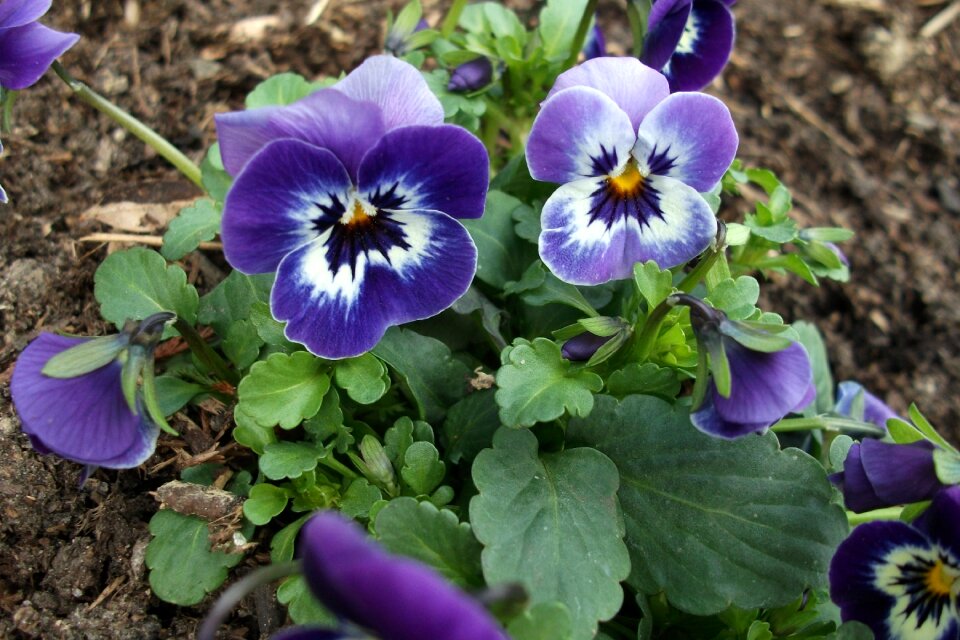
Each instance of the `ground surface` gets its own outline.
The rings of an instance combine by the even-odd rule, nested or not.
[[[804,224],[850,226],[859,235],[844,248],[852,264],[855,284],[809,287],[795,280],[779,280],[767,295],[766,306],[792,319],[812,319],[826,333],[837,378],[858,378],[900,410],[915,400],[934,422],[957,437],[960,414],[960,292],[958,277],[960,209],[960,18],[941,27],[933,20],[949,3],[936,0],[741,0],[736,7],[740,39],[731,66],[713,91],[728,100],[741,134],[741,156],[749,163],[772,167],[793,190]],[[111,229],[84,213],[97,204],[132,200],[161,203],[193,197],[191,186],[130,136],[71,97],[63,85],[49,76],[18,100],[14,132],[6,137],[0,175],[14,202],[0,213],[0,638],[190,638],[203,610],[168,606],[150,595],[143,558],[148,522],[157,505],[145,492],[172,478],[176,464],[153,469],[175,455],[166,443],[143,471],[98,473],[82,492],[76,488],[78,466],[33,454],[9,406],[8,380],[16,356],[40,328],[91,334],[106,332],[92,295],[94,271],[106,248],[76,241],[86,234]],[[352,68],[380,42],[387,2],[331,0],[315,24],[303,24],[313,1],[221,0],[157,0],[134,10],[135,2],[60,0],[47,22],[82,33],[82,42],[64,58],[69,69],[151,125],[198,160],[213,138],[212,113],[241,106],[244,94],[269,74],[290,69],[310,77]],[[231,637],[259,637],[256,615],[242,611],[234,620]],[[625,32],[617,3],[603,6],[602,21],[616,36]],[[192,261],[187,270],[202,279],[218,269],[211,261]],[[198,443],[186,443],[187,453],[197,453]],[[140,221],[148,231],[156,220]]]

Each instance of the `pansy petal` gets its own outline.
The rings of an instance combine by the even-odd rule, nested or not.
[[[18,359],[11,382],[11,394],[25,433],[41,441],[45,448],[63,457],[77,462],[122,468],[139,465],[145,437],[142,417],[131,412],[124,397],[120,381],[121,364],[115,361],[89,373],[72,378],[53,378],[42,374],[42,369],[50,358],[86,340],[82,338],[66,337],[44,332],[28,345]]]
[[[834,411],[846,416],[851,416],[853,404],[858,395],[863,394],[863,420],[873,423],[882,428],[886,428],[886,420],[899,417],[888,405],[857,382],[849,380],[838,384],[838,395]]]
[[[557,94],[545,102],[532,127],[526,150],[526,157],[531,176],[538,180],[557,183],[565,183],[584,178],[595,177],[617,172],[626,162],[636,139],[636,134],[628,116],[611,98],[595,89],[586,87],[572,87]]]
[[[656,106],[643,121],[639,129],[637,143],[632,153],[640,165],[642,173],[651,173],[676,178],[700,192],[709,191],[718,183],[736,155],[739,140],[729,109],[718,98],[698,93],[681,93],[672,95]]]
[[[702,404],[698,410],[690,414],[691,423],[700,431],[711,436],[727,439],[736,439],[752,433],[763,433],[771,424],[765,421],[751,423],[731,421],[725,418],[716,408],[715,399],[719,396],[712,381],[709,390]]]
[[[381,55],[368,58],[356,69],[335,85],[334,89],[354,99],[373,103],[380,108],[387,129],[411,125],[441,125],[444,121],[443,107],[429,88],[420,72],[410,64],[391,56]]]
[[[80,37],[76,34],[59,32],[35,22],[8,29],[0,29],[0,86],[13,90],[20,90],[32,85],[45,73],[54,60],[76,43]]]
[[[4,204],[8,203],[8,197],[2,185],[0,185],[0,203]]]
[[[953,555],[955,559],[960,560],[960,486],[951,486],[943,489],[933,498],[931,505],[914,523],[915,527],[928,535],[931,539]]]
[[[661,69],[665,66],[676,49],[683,35],[692,7],[692,0],[659,0],[652,6],[648,19],[648,30],[643,42],[644,48],[640,58],[643,63],[657,70]]]
[[[930,499],[942,486],[937,477],[933,457],[934,446],[926,441],[908,444],[895,444],[867,438],[863,440],[860,446],[860,455],[864,471],[877,495],[884,499],[884,506],[910,503]]]
[[[831,482],[839,486],[843,493],[845,507],[856,513],[863,513],[874,509],[891,506],[877,494],[863,467],[860,443],[854,443],[848,451],[843,467],[844,471],[830,476]]]
[[[270,636],[269,640],[351,640],[349,636],[341,632],[321,627],[309,626],[297,626],[279,630]]]
[[[322,512],[306,522],[301,533],[301,552],[305,575],[312,591],[336,614],[372,631],[379,637],[394,640],[419,640],[439,638],[446,640],[506,640],[506,635],[490,615],[473,599],[426,566],[410,559],[388,554],[370,540],[356,524],[333,512]]]
[[[237,175],[256,153],[272,141],[287,138],[299,140],[330,150],[343,164],[354,179],[362,157],[381,137],[386,129],[379,109],[375,104],[354,99],[332,89],[324,89],[311,94],[290,105],[277,107],[266,107],[215,115],[215,119],[224,167],[231,175]]]
[[[352,183],[344,167],[331,152],[297,140],[286,139],[270,143],[246,165],[227,194],[223,215],[221,235],[227,260],[237,270],[247,274],[273,272],[286,254],[317,237],[316,220],[325,215],[341,216],[349,202]]]
[[[662,268],[670,268],[690,260],[706,249],[716,233],[716,218],[702,197],[684,184],[669,178],[653,176],[647,179],[644,194],[634,200],[620,201],[605,197],[606,179],[583,179],[563,185],[546,201],[541,217],[542,231],[539,242],[541,258],[554,274],[566,282],[585,285],[632,277],[634,263],[654,260]]]
[[[379,211],[371,224],[377,227],[375,231],[349,238],[338,221],[316,240],[290,253],[280,264],[271,298],[271,309],[277,319],[288,323],[284,332],[289,339],[304,344],[313,354],[332,359],[356,356],[373,348],[390,326],[430,317],[446,309],[468,289],[476,269],[476,250],[468,233],[459,222],[440,212],[427,210]]]
[[[636,132],[642,120],[653,107],[669,95],[669,87],[666,78],[658,71],[649,67],[632,57],[601,57],[587,61],[568,70],[558,77],[548,96],[548,102],[561,91],[573,87],[586,87],[596,89],[608,97],[628,115],[632,126],[632,132]]]
[[[444,212],[455,218],[477,218],[483,214],[489,171],[489,160],[485,147],[476,137],[461,127],[443,125],[434,127],[420,126],[401,127],[386,134],[364,158],[360,167],[358,187],[368,201],[378,208],[399,209],[430,209]]]
[[[694,0],[691,12],[681,38],[672,56],[662,69],[670,84],[670,88],[672,92],[691,91],[698,91],[708,85],[726,66],[734,45],[735,31],[733,14],[727,6],[718,0]]]
[[[5,29],[24,25],[37,20],[47,12],[52,4],[52,0],[4,0],[0,2],[0,29]]]

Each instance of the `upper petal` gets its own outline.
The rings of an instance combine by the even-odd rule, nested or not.
[[[735,26],[733,14],[725,4],[718,0],[694,0],[691,12],[682,35],[670,60],[661,67],[669,82],[671,91],[697,91],[708,85],[724,68],[732,52],[735,36]]]
[[[290,252],[318,236],[317,221],[332,216],[339,219],[349,204],[352,185],[345,168],[331,152],[297,140],[286,139],[270,143],[250,160],[237,178],[227,195],[223,214],[221,235],[227,260],[235,269],[249,274],[275,271],[281,260]]]
[[[715,402],[716,398],[720,397],[712,380],[710,386],[703,403],[699,409],[690,415],[691,423],[700,431],[712,436],[727,439],[734,439],[754,433],[761,433],[769,427],[769,423],[765,421],[755,422],[744,422],[728,419],[718,411]]]
[[[632,154],[645,171],[678,179],[700,192],[709,191],[718,183],[736,155],[739,140],[729,109],[718,98],[698,93],[679,93],[670,96],[654,108],[643,121],[639,129],[637,142]]]
[[[382,136],[386,129],[380,109],[375,104],[351,98],[333,89],[324,89],[311,94],[288,106],[269,107],[219,114],[215,118],[224,166],[230,174],[237,175],[256,153],[269,143],[284,138],[296,139],[330,150],[340,161],[355,180],[362,157]]]
[[[532,127],[526,150],[526,157],[532,178],[539,180],[558,183],[565,183],[584,178],[600,176],[618,171],[629,158],[629,153],[636,140],[636,134],[628,116],[611,98],[595,89],[587,87],[572,87],[556,94],[545,102]]]
[[[376,104],[380,109],[387,129],[410,125],[441,125],[444,120],[443,108],[438,99],[430,90],[420,72],[410,64],[392,56],[381,55],[368,58],[356,69],[335,85],[334,89],[357,100],[366,101]]]
[[[658,103],[669,95],[669,86],[665,77],[658,71],[631,57],[601,57],[589,60],[566,71],[558,77],[547,98],[549,100],[561,91],[573,87],[587,87],[595,89],[612,99],[629,117],[634,133],[648,112]]]
[[[960,561],[960,486],[952,486],[942,489],[933,499],[931,505],[915,522],[914,526],[925,533],[935,542],[951,553],[956,561]]]
[[[662,69],[667,63],[679,44],[692,9],[692,0],[659,0],[652,6],[648,19],[648,29],[643,44],[643,52],[640,59],[646,64],[655,69]]]
[[[893,444],[867,438],[860,444],[860,455],[864,471],[877,495],[885,502],[884,506],[910,503],[929,499],[943,486],[937,478],[933,457],[933,445],[925,441],[908,444]]]
[[[52,0],[3,0],[0,4],[0,29],[5,29],[24,25],[37,20],[47,12],[52,4]]]
[[[393,209],[430,209],[444,212],[455,218],[477,218],[483,214],[489,174],[489,160],[485,147],[476,137],[461,127],[442,125],[401,127],[388,132],[364,158],[359,171],[359,189],[374,206]]]
[[[0,86],[8,89],[17,90],[23,89],[36,83],[51,65],[53,61],[77,42],[80,37],[76,34],[59,32],[38,23],[34,22],[8,29],[0,29]]]

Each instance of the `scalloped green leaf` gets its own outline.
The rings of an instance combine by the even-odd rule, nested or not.
[[[169,260],[177,260],[199,247],[200,243],[212,240],[219,233],[221,217],[221,211],[210,199],[201,199],[181,210],[176,218],[170,222],[168,230],[163,236],[162,255]]]
[[[296,352],[291,354],[275,353],[265,360],[255,363],[238,387],[239,408],[262,426],[278,425],[284,429],[291,429],[318,413],[324,396],[330,388],[330,380],[325,362],[306,352]]]
[[[470,502],[470,518],[476,536],[483,545],[482,566],[487,583],[519,582],[528,590],[532,604],[560,601],[572,614],[572,639],[591,640],[597,631],[598,621],[610,619],[620,608],[624,596],[620,583],[630,572],[629,554],[623,540],[624,526],[617,499],[619,477],[616,467],[606,455],[587,447],[566,449],[558,453],[538,454],[538,441],[531,431],[502,428],[494,437],[494,447],[478,454],[472,469],[473,480],[479,492]]]
[[[303,473],[314,470],[323,454],[312,444],[301,442],[282,441],[266,445],[259,461],[260,470],[271,480],[294,479],[301,477]]]
[[[389,379],[386,375],[387,371],[385,365],[372,354],[367,353],[360,356],[339,361],[335,366],[334,380],[339,387],[345,390],[350,398],[361,404],[370,404],[380,399],[386,392],[389,386]]]

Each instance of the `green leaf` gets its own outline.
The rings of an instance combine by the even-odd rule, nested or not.
[[[892,418],[887,421],[887,428],[890,435],[894,442],[898,444],[907,444],[925,439],[922,433],[911,424],[898,418]]]
[[[121,329],[127,319],[142,320],[159,311],[172,311],[189,324],[196,323],[199,299],[196,289],[187,282],[186,274],[178,265],[168,265],[161,255],[151,250],[138,247],[112,253],[101,263],[94,276],[94,294],[101,306],[101,315]],[[166,337],[176,333],[170,326],[163,332]]]
[[[197,516],[184,515],[170,510],[160,510],[151,518],[149,528],[153,537],[146,549],[145,562],[150,571],[149,582],[154,594],[164,601],[181,606],[190,606],[199,603],[206,594],[218,588],[226,579],[229,569],[242,560],[243,554],[230,554],[210,551],[207,523]]]
[[[290,618],[297,624],[306,624],[331,625],[336,626],[337,622],[336,618],[323,607],[309,589],[305,579],[301,574],[289,578],[283,582],[277,590],[277,600],[286,605]]]
[[[381,543],[391,552],[408,556],[434,568],[446,578],[465,588],[476,588],[484,585],[480,560],[481,546],[474,536],[469,523],[460,523],[456,515],[447,509],[439,509],[428,502],[421,502],[409,497],[401,497],[393,500],[377,514],[375,528]]]
[[[588,371],[572,369],[571,363],[562,358],[560,347],[547,338],[537,338],[532,343],[519,339],[505,351],[504,365],[497,373],[497,390],[495,397],[500,409],[500,418],[504,425],[525,427],[559,418],[566,411],[575,416],[587,416],[593,408],[593,393],[602,389],[603,381],[599,376]]]
[[[875,636],[870,628],[866,625],[860,622],[854,621],[850,621],[842,624],[835,633],[829,635],[826,640],[873,640]]]
[[[956,452],[956,450],[947,440],[942,437],[919,410],[916,404],[912,403],[908,408],[908,414],[912,422],[925,438],[943,449]]]
[[[614,396],[621,397],[633,394],[642,394],[659,396],[668,399],[675,398],[680,391],[681,384],[675,372],[671,369],[661,367],[653,363],[630,363],[623,368],[612,373],[607,381],[607,391]]]
[[[315,469],[322,454],[316,447],[311,444],[300,442],[281,441],[269,444],[265,446],[263,455],[259,459],[260,470],[271,480],[292,479],[299,478],[304,473]]]
[[[752,276],[741,276],[735,280],[731,278],[726,279],[717,284],[710,292],[707,299],[713,306],[725,312],[732,320],[744,320],[753,314],[759,297],[760,290],[758,282]]]
[[[520,281],[508,284],[504,289],[505,293],[512,294],[519,294],[525,303],[535,306],[544,306],[550,304],[562,304],[579,310],[589,316],[599,316],[598,312],[593,308],[578,289],[573,285],[562,281],[546,270],[540,261],[535,261],[524,273]]]
[[[488,584],[519,582],[525,586],[533,604],[558,601],[567,606],[572,615],[573,640],[590,640],[597,631],[597,621],[610,619],[620,608],[624,595],[619,583],[629,574],[629,558],[623,539],[624,530],[616,495],[619,484],[617,470],[609,458],[591,448],[572,448],[556,453],[538,455],[538,441],[531,432],[505,429],[496,432],[493,449],[482,451],[474,462],[472,476],[479,493],[470,502],[470,513],[475,535],[485,547],[482,556],[483,572]]]
[[[687,410],[647,396],[631,396],[620,402],[602,395],[589,419],[571,421],[567,433],[568,445],[592,445],[609,456],[619,468],[622,481],[620,493],[633,567],[629,583],[649,595],[664,590],[672,605],[695,615],[711,615],[734,605],[745,609],[785,605],[808,587],[825,587],[830,559],[849,529],[843,511],[831,501],[833,491],[820,464],[797,449],[780,450],[773,434],[729,441],[708,437],[691,426]]]
[[[311,83],[298,74],[290,72],[284,72],[268,78],[257,85],[247,96],[245,102],[246,107],[250,109],[267,106],[281,105],[288,105],[310,94],[319,88],[315,83]]]
[[[258,526],[266,524],[285,509],[288,499],[288,495],[282,488],[269,484],[258,484],[251,487],[249,496],[243,505],[243,511],[246,518]]]
[[[673,290],[673,276],[669,270],[661,270],[654,260],[650,260],[643,264],[638,263],[634,265],[634,281],[641,294],[647,302],[648,309],[652,310],[670,295]]]
[[[721,333],[753,351],[768,353],[784,350],[794,344],[793,340],[786,336],[779,335],[747,324],[735,321],[730,321],[721,324]]]
[[[572,636],[572,623],[570,611],[562,602],[543,602],[532,607],[511,621],[508,627],[509,636],[514,640],[570,640]]]
[[[514,197],[499,191],[489,191],[487,197],[484,214],[481,218],[460,220],[473,239],[478,251],[478,260],[476,278],[501,290],[507,282],[519,278],[526,264],[525,255],[526,244],[521,241],[514,232],[513,216],[516,210],[529,207]]]
[[[297,536],[302,526],[312,514],[308,514],[299,518],[290,524],[284,527],[273,536],[270,545],[270,553],[271,563],[276,564],[290,561],[294,558],[295,546]]]
[[[155,383],[160,409],[164,416],[170,416],[185,406],[195,396],[206,391],[204,386],[182,380],[173,376],[163,375],[155,378]]]
[[[340,405],[339,393],[333,388],[325,395],[319,411],[315,416],[304,422],[304,428],[313,438],[317,442],[331,444],[338,453],[345,453],[355,440],[350,427],[344,425],[344,415]]]
[[[236,271],[232,272],[210,292],[202,297],[199,302],[198,321],[213,327],[218,334],[225,337],[229,332],[230,327],[234,322],[250,318],[252,306],[259,302],[266,303],[269,299],[270,292],[274,278],[273,274],[266,274],[249,276]]]
[[[234,418],[236,425],[233,430],[233,437],[240,444],[260,455],[264,453],[266,445],[278,441],[273,427],[260,425],[256,420],[245,412],[243,408],[238,405],[234,411]]]
[[[260,348],[264,344],[258,333],[256,326],[249,320],[236,320],[229,328],[221,346],[224,352],[230,360],[240,370],[246,369],[256,360],[260,352]]]
[[[481,450],[491,446],[493,435],[501,425],[493,389],[474,392],[451,407],[443,425],[446,446],[445,450],[446,456],[452,463],[457,463],[461,460],[472,461]]]
[[[208,199],[200,199],[193,204],[181,210],[176,218],[171,222],[167,231],[164,235],[161,253],[168,260],[177,260],[199,247],[200,243],[212,240],[220,230],[221,210],[215,206],[214,202]]]
[[[218,203],[223,203],[227,192],[232,184],[232,177],[225,171],[220,153],[219,143],[214,143],[209,149],[200,166],[202,184],[208,195]]]
[[[292,342],[287,339],[284,332],[285,324],[273,318],[268,304],[264,302],[255,302],[250,309],[250,319],[257,328],[258,335],[267,344],[281,349],[287,352],[302,350],[302,346]]]
[[[401,377],[418,408],[420,417],[437,425],[443,418],[448,407],[465,395],[470,372],[466,365],[455,359],[449,349],[441,342],[406,329],[392,327],[371,352],[385,362]]]
[[[960,484],[960,455],[953,451],[938,449],[933,452],[933,457],[935,465],[936,474],[941,483],[948,485]]]
[[[335,384],[347,391],[348,397],[361,404],[370,404],[380,399],[388,389],[390,379],[386,377],[387,370],[383,363],[371,354],[367,353],[357,357],[339,361],[335,364],[334,376]]]
[[[458,314],[463,315],[477,314],[486,333],[498,344],[507,344],[501,333],[500,327],[504,314],[503,310],[495,305],[474,286],[471,286],[466,293],[453,303],[451,310]]]
[[[542,43],[541,48],[543,56],[549,61],[556,62],[564,62],[570,54],[580,21],[583,16],[587,6],[587,0],[548,0],[545,6],[541,9],[538,32]]]
[[[760,221],[759,216],[752,214],[746,214],[744,222],[745,226],[749,228],[752,234],[769,241],[778,244],[783,244],[791,242],[797,238],[798,234],[798,229],[796,223],[790,218],[766,224]],[[764,206],[758,203],[757,207],[759,209]]]
[[[798,321],[792,325],[799,335],[799,341],[805,348],[810,358],[816,392],[816,400],[812,407],[814,414],[825,413],[833,410],[835,404],[834,395],[834,383],[826,347],[822,336],[816,326],[804,321]]]
[[[297,352],[292,354],[275,353],[265,360],[255,363],[238,387],[239,407],[262,426],[278,425],[285,429],[292,429],[318,412],[323,398],[330,386],[326,363],[306,352]]]
[[[359,478],[352,481],[340,500],[340,511],[353,518],[366,518],[375,504],[383,498],[382,494],[379,488],[370,484],[365,478]]]
[[[428,442],[413,442],[404,453],[404,461],[400,474],[405,483],[418,495],[428,495],[441,483],[445,475],[446,469],[445,465],[439,458],[439,453],[435,446]]]

